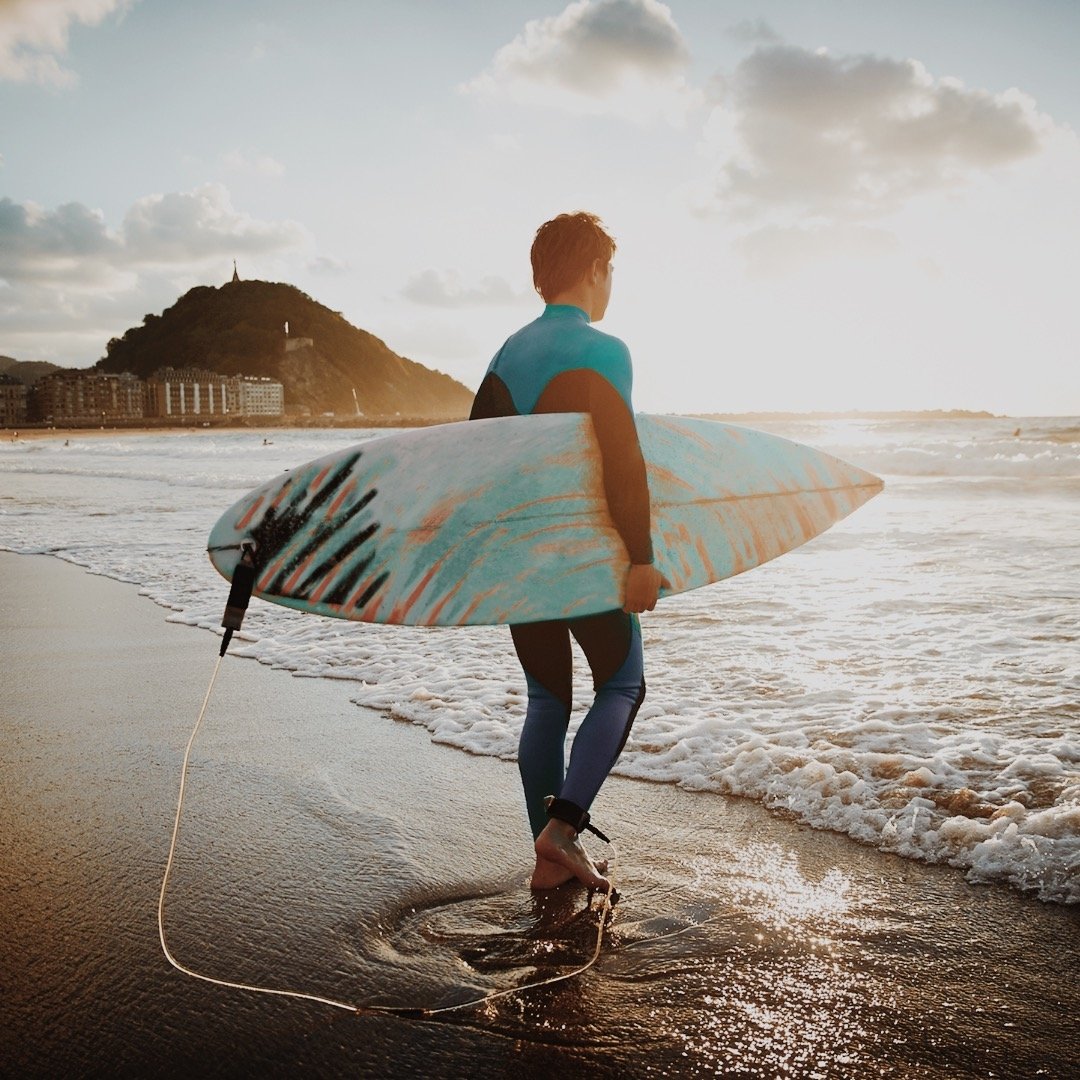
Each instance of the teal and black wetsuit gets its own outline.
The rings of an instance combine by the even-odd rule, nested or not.
[[[528,687],[528,708],[519,746],[519,764],[531,827],[536,837],[548,820],[543,800],[548,794],[559,797],[559,816],[571,821],[587,812],[622,749],[645,693],[641,636],[637,617],[618,610],[582,618],[513,625],[510,630]],[[474,400],[470,419],[549,412],[586,412],[591,415],[601,455],[605,493],[611,514],[633,564],[652,562],[648,486],[631,406],[632,370],[628,349],[620,340],[591,327],[586,312],[571,305],[548,305],[541,316],[510,337],[493,359]],[[578,730],[564,776],[564,747],[572,703],[571,634],[583,649],[591,670],[596,698]]]

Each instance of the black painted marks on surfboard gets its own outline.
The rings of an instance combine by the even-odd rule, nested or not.
[[[346,560],[361,546],[372,537],[379,527],[378,523],[372,523],[338,548],[332,551],[315,566],[306,573],[295,592],[299,595],[306,597],[310,594],[312,585],[326,578],[335,568]],[[312,545],[305,549],[298,562],[302,562],[309,553],[315,554],[323,539],[320,535]],[[358,573],[366,569],[375,553],[371,551],[358,565],[356,569]],[[372,489],[364,495],[363,501],[365,506],[377,492]],[[337,594],[336,586],[332,596]],[[356,512],[363,508],[358,505]],[[349,518],[355,515],[350,511]],[[335,600],[329,602],[341,602]]]
[[[347,575],[347,580],[343,580],[333,591],[330,598],[330,602],[340,605],[345,604],[349,594],[359,579],[360,575],[370,561],[370,556],[361,566]],[[355,610],[362,610],[375,595],[389,577],[389,572],[383,572],[370,583],[351,607]]]
[[[347,525],[376,498],[377,488],[370,488],[345,512],[327,518],[326,512],[351,477],[352,470],[363,455],[359,451],[341,460],[329,474],[319,473],[324,481],[315,493],[311,494],[310,483],[301,484],[294,481],[286,496],[276,505],[271,505],[249,532],[256,545],[256,567],[260,572],[280,562],[271,579],[260,591],[270,595],[282,595],[299,568],[312,564],[288,592],[294,598],[308,600],[336,567],[345,565],[379,530],[381,523],[374,521],[350,536]],[[343,605],[377,554],[373,548],[345,571],[322,600],[329,605]],[[373,597],[388,575],[382,574],[366,588],[358,603],[361,607]],[[303,544],[294,547],[297,536],[306,533],[309,537]]]

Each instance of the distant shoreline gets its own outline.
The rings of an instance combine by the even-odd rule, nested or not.
[[[866,410],[789,412],[781,411],[724,412],[695,413],[691,415],[700,418],[722,420],[833,420],[841,419],[870,420],[972,420],[1011,419],[1010,414],[995,414],[990,412],[958,409],[950,410],[910,410],[880,411]]]
[[[211,420],[192,420],[180,423],[150,418],[108,421],[104,424],[93,424],[32,422],[16,426],[0,427],[9,439],[16,431],[20,438],[24,436],[37,438],[73,434],[85,435],[106,434],[155,434],[218,431],[245,431],[256,432],[286,429],[379,428],[409,428],[430,426],[467,419],[463,417],[430,418],[418,417],[357,417],[315,418],[292,416],[262,416],[252,417],[245,421]]]
[[[8,440],[17,432],[20,437],[37,438],[62,435],[155,434],[207,431],[249,431],[253,433],[281,429],[344,429],[415,428],[464,421],[466,417],[324,417],[251,417],[245,422],[213,420],[178,423],[148,419],[110,422],[105,425],[48,425],[40,422],[0,429]],[[818,411],[796,412],[774,411],[672,413],[662,414],[739,423],[853,420],[890,421],[973,421],[1022,419],[1016,415],[957,409],[953,410],[841,411]],[[1022,417],[1027,420],[1061,418],[1047,415]]]

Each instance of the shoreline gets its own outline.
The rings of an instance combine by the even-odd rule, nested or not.
[[[0,428],[0,441],[31,441],[44,438],[109,437],[124,435],[171,435],[226,432],[243,432],[261,434],[285,430],[289,431],[410,429],[463,421],[465,417],[441,419],[403,418],[353,418],[331,422],[305,421],[301,418],[290,418],[277,423],[273,417],[265,417],[258,423],[240,423],[196,422],[185,424],[149,424],[138,422],[116,424],[77,426],[36,426]]]
[[[183,751],[217,655],[217,637],[173,622],[135,589],[53,558],[0,552],[5,591],[0,630],[6,658],[0,798],[7,834],[0,862],[6,934],[0,947],[0,1052],[17,1075],[83,1074],[234,1075],[253,1068],[263,1074],[498,1076],[784,1075],[930,1077],[1069,1075],[1079,1061],[1080,910],[1041,903],[1001,886],[969,886],[957,870],[911,862],[781,818],[753,802],[612,776],[593,815],[618,844],[613,878],[623,896],[596,967],[576,979],[434,1023],[333,1014],[323,1007],[208,987],[171,970],[160,953],[154,920]],[[435,1006],[583,963],[596,927],[579,914],[585,895],[572,887],[539,909],[526,884],[530,861],[515,764],[434,744],[426,731],[352,704],[362,685],[301,677],[228,655],[195,748],[166,929],[177,958],[200,970],[371,1002]]]
[[[249,432],[253,434],[266,434],[280,430],[351,430],[410,429],[465,421],[466,417],[432,418],[401,417],[339,418],[332,420],[296,417],[267,417],[251,423],[204,421],[177,424],[136,422],[100,425],[45,426],[41,424],[0,428],[0,441],[30,441],[47,438],[94,437],[114,437],[120,435],[167,435],[222,432]],[[1044,421],[1073,419],[1072,414],[1044,415],[997,414],[984,411],[960,410],[863,411],[855,410],[794,412],[772,411],[725,412],[673,412],[661,414],[736,423],[783,423],[843,421],[914,422]]]
[[[282,425],[261,427],[249,426],[228,427],[221,425],[206,427],[189,425],[165,427],[107,427],[18,429],[17,438],[9,431],[0,436],[0,440],[18,443],[51,440],[99,439],[132,436],[181,436],[204,435],[219,433],[248,433],[254,436],[263,436],[282,430],[305,430],[305,427],[288,428]]]

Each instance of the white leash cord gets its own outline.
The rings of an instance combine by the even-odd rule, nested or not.
[[[158,932],[163,953],[171,965],[185,975],[224,988],[309,1001],[364,1015],[394,1015],[418,1019],[478,1006],[493,1000],[573,978],[583,973],[595,963],[601,952],[604,927],[611,912],[612,885],[610,877],[599,920],[594,950],[588,961],[574,970],[532,983],[487,994],[475,999],[453,1005],[436,1008],[367,1005],[350,1003],[306,992],[253,985],[219,978],[194,971],[177,961],[168,948],[164,928],[165,900],[178,840],[190,755],[206,711],[224,654],[218,657],[204,700],[185,750],[182,763],[176,811],[169,850],[158,901]]]

